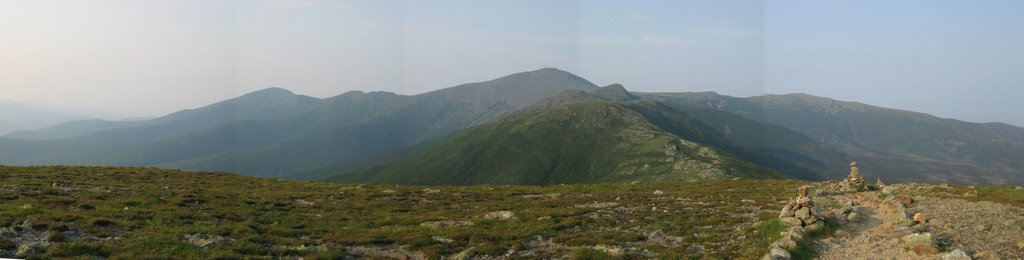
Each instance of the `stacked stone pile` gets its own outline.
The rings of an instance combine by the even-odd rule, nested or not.
[[[856,192],[869,190],[864,179],[859,173],[858,166],[856,162],[851,162],[850,166],[851,170],[850,175],[841,181],[840,183],[844,191],[851,192]]]
[[[822,226],[822,218],[813,200],[808,193],[808,187],[804,186],[799,189],[798,197],[794,198],[791,198],[781,211],[779,218],[782,223],[792,226],[804,227],[812,229]]]

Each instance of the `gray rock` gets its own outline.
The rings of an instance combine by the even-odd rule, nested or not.
[[[801,220],[794,217],[783,217],[785,218],[780,218],[780,222],[781,222],[784,224],[791,226],[802,226],[802,222]]]
[[[421,227],[424,227],[437,229],[450,227],[469,226],[473,225],[474,223],[470,221],[433,221],[431,222],[425,222],[420,224]]]
[[[802,208],[796,211],[795,212],[795,217],[802,220],[806,220],[811,218],[810,209],[808,208]]]
[[[769,253],[770,259],[777,260],[787,260],[792,258],[792,255],[786,250],[780,247],[776,246],[777,247],[772,247]]]
[[[911,251],[918,255],[925,255],[939,252],[935,245],[936,241],[934,237],[931,233],[926,232],[924,233],[916,233],[905,236],[902,239],[906,248]]]
[[[692,244],[688,246],[687,245],[686,252],[689,254],[701,254],[705,252],[705,247],[701,245],[697,244]]]
[[[516,217],[514,213],[510,211],[495,211],[497,212],[493,212],[487,213],[484,217],[485,219],[502,220],[512,220],[516,219]]]
[[[781,211],[779,216],[780,218],[791,217],[794,215],[794,211],[793,213],[792,208],[790,205],[785,205]]]
[[[906,206],[900,203],[896,203],[897,213],[896,215],[902,218],[902,219],[906,219],[909,220],[912,216],[910,212],[906,207]]]
[[[435,241],[445,244],[447,244],[455,242],[453,239],[445,238],[447,237],[438,236],[434,236],[431,238]]]
[[[655,195],[660,195],[664,194],[664,192],[660,190],[656,190],[652,193]]]
[[[847,215],[847,220],[851,222],[858,222],[862,220],[861,216],[857,213],[856,212],[852,212]]]
[[[25,243],[18,247],[16,254],[17,257],[22,257],[22,258],[30,256],[34,256],[39,255],[45,253],[51,243],[45,242],[28,242],[30,243]]]
[[[971,260],[972,258],[968,256],[965,252],[959,249],[956,249],[952,251],[944,254],[942,254],[941,259],[946,260]]]
[[[896,186],[889,185],[883,188],[882,189],[882,193],[885,194],[891,194],[895,192],[897,188],[896,187]]]
[[[188,234],[181,237],[180,236],[180,240],[184,241],[201,248],[206,248],[217,245],[230,243],[230,239],[225,237],[216,235],[200,234]]]
[[[797,245],[797,244],[793,239],[791,236],[783,236],[778,240],[774,242],[773,241],[773,245],[789,250],[794,249]]]
[[[473,251],[474,247],[469,247],[459,253],[448,258],[446,259],[453,260],[467,260],[472,259],[473,255]]]
[[[794,240],[799,240],[803,239],[803,232],[797,231],[794,229],[789,229],[789,230],[781,232],[780,231],[780,235],[783,237],[790,237]]]
[[[808,230],[816,230],[821,228],[825,226],[824,225],[822,221],[814,221],[816,222],[809,223],[804,227]]]

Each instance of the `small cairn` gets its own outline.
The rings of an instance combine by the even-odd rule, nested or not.
[[[850,163],[851,170],[850,175],[841,181],[842,188],[847,192],[857,192],[869,190],[863,177],[859,173],[858,165],[855,161]]]
[[[807,185],[799,188],[798,196],[795,198],[790,198],[788,202],[782,209],[779,217],[781,222],[790,226],[801,227],[812,229],[822,225],[822,219],[813,200],[809,195]]]

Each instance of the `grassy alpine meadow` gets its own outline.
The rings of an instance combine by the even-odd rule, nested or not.
[[[0,167],[0,257],[82,258],[105,257],[114,259],[161,258],[239,258],[252,257],[359,258],[409,258],[472,257],[539,258],[562,257],[585,258],[759,258],[777,234],[769,234],[779,206],[804,181],[747,179],[642,183],[529,186],[482,185],[468,186],[411,186],[336,184],[247,177],[223,173],[202,173],[147,168],[87,167]]]

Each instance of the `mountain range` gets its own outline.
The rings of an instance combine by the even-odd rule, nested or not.
[[[27,130],[43,128],[66,122],[89,119],[92,117],[81,115],[70,114],[52,110],[43,106],[7,101],[0,101],[0,135],[5,135],[23,130]]]
[[[207,171],[225,171],[257,176],[361,182],[424,184],[536,184],[643,181],[714,178],[794,178],[812,180],[841,178],[847,174],[846,164],[856,159],[865,175],[889,181],[945,182],[971,184],[1024,184],[1024,129],[1000,123],[976,124],[911,112],[800,94],[774,95],[740,98],[711,93],[634,93],[617,84],[601,87],[571,73],[551,68],[514,74],[489,81],[461,85],[417,95],[354,91],[323,99],[299,95],[280,88],[266,89],[199,108],[181,111],[150,120],[128,122],[96,120],[74,121],[38,130],[13,133],[0,138],[0,164],[17,165],[63,164],[74,165],[150,166]]]

